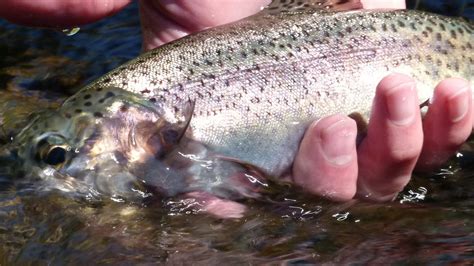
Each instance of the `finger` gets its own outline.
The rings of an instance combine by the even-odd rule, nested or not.
[[[361,143],[358,150],[359,169],[358,190],[358,197],[379,201],[391,200],[401,191],[408,182],[422,147],[423,137],[421,119],[414,81],[405,75],[394,74],[387,77],[380,82],[377,89],[366,138]]]
[[[357,178],[357,158],[355,145],[356,141],[357,127],[355,121],[345,116],[339,115],[334,115],[329,117],[322,119],[311,126],[307,131],[300,145],[300,149],[297,154],[293,168],[293,178],[294,182],[312,193],[335,200],[343,201],[352,199],[355,195]]]
[[[473,122],[472,101],[471,90],[469,84],[466,80],[452,78],[442,82],[436,87],[432,101],[423,122],[423,129],[425,138],[422,152],[418,163],[417,168],[421,170],[430,170],[446,162],[467,139],[471,133]]]
[[[402,9],[406,8],[405,1],[406,0],[387,0],[383,1],[377,0],[361,0],[362,4],[363,4],[364,8],[369,9],[385,8],[385,9],[389,8],[398,9]]]
[[[207,0],[200,1],[184,0],[166,0],[162,1],[152,0],[140,0],[140,10],[144,43],[144,49],[148,50],[186,35],[190,33],[202,30],[208,28],[232,22],[254,14],[261,10],[261,8],[269,4],[271,0],[223,0],[219,1]]]
[[[58,28],[63,28],[81,25],[93,22],[105,17],[112,15],[124,8],[128,4],[133,0],[86,0],[82,1],[68,0],[2,0],[0,3],[0,16],[12,22],[29,26],[34,26]]]

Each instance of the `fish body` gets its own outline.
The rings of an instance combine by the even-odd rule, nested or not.
[[[38,145],[42,141],[48,145],[47,154],[63,142],[73,152],[69,155],[56,154],[62,161],[72,161],[50,169],[68,176],[82,176],[97,185],[98,175],[91,172],[112,173],[101,187],[110,186],[110,179],[123,174],[123,164],[130,170],[133,164],[140,164],[123,179],[131,181],[138,176],[147,182],[160,179],[157,185],[173,195],[181,192],[221,186],[228,176],[235,173],[233,164],[255,166],[267,175],[280,176],[291,166],[301,139],[309,124],[316,119],[335,113],[349,114],[358,113],[367,119],[377,83],[385,76],[394,72],[407,74],[416,80],[420,102],[428,100],[437,82],[448,77],[461,77],[474,81],[474,27],[472,22],[415,11],[365,11],[333,12],[310,8],[279,12],[264,12],[237,22],[190,35],[146,53],[114,70],[88,85],[66,101],[54,114],[40,116],[22,131],[15,141],[23,144],[18,153],[30,168],[38,169],[44,177],[49,164],[34,162],[46,156],[38,156]],[[215,163],[213,167],[202,166],[205,160]],[[150,133],[150,128],[155,128],[160,134]],[[193,152],[192,163],[187,162]],[[188,181],[190,175],[196,179]]]
[[[360,112],[367,118],[376,85],[383,77],[392,72],[404,73],[414,77],[418,84],[419,99],[423,101],[429,98],[436,83],[446,77],[462,77],[473,80],[474,40],[472,24],[430,14],[411,11],[374,12],[366,11],[328,13],[323,15],[311,11],[262,16],[257,19],[246,20],[191,36],[152,51],[115,70],[84,89],[80,94],[87,94],[99,87],[117,87],[159,101],[171,110],[180,108],[189,98],[197,102],[191,124],[193,138],[208,145],[216,152],[250,162],[276,175],[288,167],[294,157],[301,136],[310,122],[329,114]]]

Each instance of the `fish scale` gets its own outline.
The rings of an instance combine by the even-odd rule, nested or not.
[[[192,35],[149,52],[111,72],[82,90],[80,94],[94,93],[97,88],[118,87],[158,102],[172,110],[179,110],[188,99],[197,102],[191,122],[192,138],[204,143],[220,154],[250,162],[274,175],[279,175],[291,164],[303,133],[311,121],[335,113],[360,113],[367,118],[376,85],[386,75],[393,72],[404,73],[416,78],[420,103],[429,98],[436,83],[447,77],[462,77],[473,81],[473,26],[471,22],[415,11],[384,11],[323,12],[311,9],[272,14],[261,14],[245,20]],[[68,110],[67,101],[62,110]]]
[[[55,111],[38,115],[15,139],[12,145],[22,164],[23,171],[50,181],[49,185],[65,191],[99,193],[124,197],[148,194],[141,185],[146,184],[168,196],[195,191],[204,191],[225,198],[254,196],[255,192],[242,173],[253,174],[257,168],[269,175],[280,176],[291,167],[303,134],[312,121],[334,113],[357,114],[368,120],[376,86],[382,78],[393,72],[403,73],[415,78],[420,103],[427,100],[438,82],[447,77],[461,77],[473,82],[473,38],[474,27],[472,22],[415,11],[377,11],[357,10],[338,12],[324,9],[358,8],[357,1],[316,1],[274,1],[271,7],[249,18],[187,36],[146,53],[110,72],[82,89]]]

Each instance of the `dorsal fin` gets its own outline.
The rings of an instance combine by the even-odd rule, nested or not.
[[[302,11],[310,9],[312,10],[331,11],[344,11],[360,9],[363,7],[361,0],[274,0],[262,11],[266,13],[275,14],[287,12]]]

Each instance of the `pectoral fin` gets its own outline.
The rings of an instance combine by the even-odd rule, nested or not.
[[[182,110],[178,111],[176,115],[179,119],[174,122],[169,122],[164,118],[160,118],[155,124],[148,123],[145,125],[141,125],[141,132],[142,136],[145,140],[147,150],[154,154],[156,158],[162,158],[177,146],[188,130],[194,110],[195,102],[189,101],[183,108]]]

